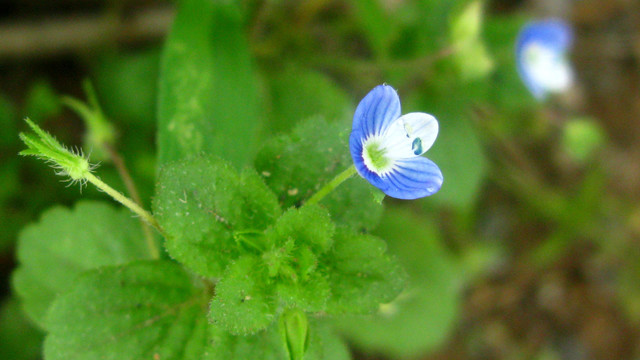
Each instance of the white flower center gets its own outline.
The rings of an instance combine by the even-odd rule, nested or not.
[[[396,160],[420,156],[430,148],[436,139],[438,131],[438,122],[433,116],[423,113],[410,113],[400,117],[391,123],[382,135],[372,135],[363,141],[363,156],[364,162],[368,169],[374,172],[380,176],[384,176],[393,170]]]

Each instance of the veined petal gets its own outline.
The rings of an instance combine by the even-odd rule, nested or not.
[[[424,157],[416,157],[397,161],[392,171],[382,179],[385,183],[385,188],[379,187],[386,195],[400,199],[411,200],[432,195],[440,190],[443,180],[442,173],[436,164],[430,160]]]
[[[374,135],[381,135],[391,123],[399,117],[401,112],[400,101],[396,91],[389,85],[383,84],[376,87],[367,94],[360,102],[355,112],[353,122],[353,131],[361,131],[365,138]]]
[[[382,137],[383,141],[381,147],[386,148],[386,154],[389,158],[396,159],[408,158],[421,155],[429,149],[434,143],[438,133],[438,123],[434,116],[425,113],[417,112],[406,114],[400,117],[389,126],[386,132]]]

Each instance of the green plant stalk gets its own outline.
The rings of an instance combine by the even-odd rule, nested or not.
[[[339,174],[332,180],[326,184],[305,203],[308,205],[315,204],[322,200],[322,199],[336,188],[342,183],[357,173],[356,169],[354,165],[352,165]]]
[[[154,217],[147,211],[130,199],[108,185],[91,173],[87,173],[85,176],[86,180],[90,182],[98,188],[106,193],[136,214],[140,216],[140,217],[164,236],[164,232]],[[160,256],[160,252],[156,244],[153,240],[153,238],[145,237],[146,239],[147,245],[151,255],[154,259],[158,259]]]

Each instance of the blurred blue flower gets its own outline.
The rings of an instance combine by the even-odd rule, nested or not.
[[[357,172],[372,184],[389,196],[401,199],[414,199],[432,195],[440,189],[444,177],[437,165],[427,158],[420,156],[432,146],[438,134],[438,122],[432,115],[418,112],[401,115],[400,101],[396,92],[392,87],[385,84],[377,86],[362,99],[355,112],[352,131],[349,139],[351,153]]]
[[[573,72],[570,64],[567,59],[567,52],[571,46],[573,39],[572,28],[565,22],[558,19],[548,19],[527,24],[519,34],[516,46],[516,58],[518,71],[525,84],[537,99],[542,100],[550,93],[559,93],[565,91],[573,84]]]

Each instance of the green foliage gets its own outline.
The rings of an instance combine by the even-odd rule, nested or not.
[[[15,133],[17,132],[16,121],[16,110],[12,103],[4,96],[0,94],[0,126],[3,130],[0,134],[0,148],[8,147],[16,143]]]
[[[316,117],[299,124],[289,136],[283,135],[267,141],[255,161],[256,168],[267,184],[276,194],[283,208],[300,205],[328,182],[352,163],[347,144],[349,131],[347,126],[337,123],[328,124],[321,118]],[[370,184],[359,177],[347,181],[320,202],[327,207],[335,222],[357,228],[368,229],[375,227],[381,214],[382,206],[374,200],[370,193]]]
[[[21,298],[29,318],[44,327],[44,316],[55,296],[68,290],[77,276],[84,271],[102,266],[122,264],[149,257],[142,233],[139,221],[132,217],[128,209],[115,210],[111,205],[93,201],[81,201],[71,210],[59,206],[46,211],[38,222],[27,227],[21,232],[18,242],[17,255],[19,266],[13,276],[13,284],[16,291]]]
[[[220,277],[228,263],[240,255],[244,248],[238,246],[239,237],[242,233],[263,231],[274,222],[281,213],[276,197],[253,171],[245,171],[240,174],[228,164],[220,159],[202,156],[179,162],[170,163],[161,169],[153,205],[154,214],[168,235],[165,245],[170,255],[196,272],[207,277]]]
[[[105,267],[84,273],[67,292],[57,298],[52,305],[47,318],[48,335],[45,342],[44,354],[48,360],[71,359],[159,359],[171,360],[206,359],[207,347],[207,323],[204,311],[209,294],[204,285],[191,279],[181,266],[168,261],[144,261],[116,267]]]
[[[206,157],[197,157],[192,159],[167,165],[160,173],[158,189],[154,204],[155,215],[168,235],[166,243],[169,254],[193,270],[205,276],[219,278],[209,315],[213,323],[234,335],[254,334],[270,326],[277,318],[283,308],[297,308],[310,312],[372,312],[380,303],[393,299],[404,286],[404,274],[394,260],[385,255],[385,245],[382,240],[343,229],[334,234],[335,227],[327,210],[318,205],[306,205],[298,209],[292,207],[282,215],[276,197],[253,171],[246,171],[239,174],[223,160]]]
[[[60,170],[55,174],[69,177],[71,181],[82,181],[91,170],[91,166],[86,158],[79,153],[69,150],[48,133],[40,128],[40,127],[27,118],[25,120],[34,133],[20,133],[19,137],[28,148],[22,151],[18,154],[25,156],[33,156],[43,160],[50,164],[54,168]]]
[[[590,119],[586,118],[576,118],[571,120],[565,124],[563,131],[562,142],[565,151],[575,160],[579,162],[585,162],[590,159],[595,151],[602,146],[605,141],[605,136],[603,130],[599,127],[597,123]]]
[[[21,307],[18,300],[14,298],[10,298],[4,301],[0,307],[0,353],[5,359],[18,360],[33,360],[40,356],[42,349],[43,334],[34,327],[21,311]]]
[[[272,104],[269,128],[272,132],[289,131],[298,122],[316,115],[320,115],[332,122],[339,122],[352,116],[353,105],[348,95],[330,78],[322,73],[299,66],[289,65],[284,71],[274,74],[270,81]]]
[[[376,0],[358,0],[351,3],[355,10],[356,19],[361,27],[368,42],[376,57],[383,58],[387,55],[389,46],[394,35],[394,22],[395,18],[388,16],[383,6],[382,1]]]
[[[207,360],[251,359],[270,360],[290,360],[282,343],[282,339],[275,325],[253,335],[243,336],[237,336],[231,335],[214,326],[210,326],[210,340],[211,348],[208,352]],[[309,320],[309,342],[307,351],[305,355],[305,360],[347,360],[351,359],[347,346],[325,322]]]
[[[307,350],[309,337],[308,332],[309,326],[309,322],[306,314],[298,309],[294,309],[286,312],[281,315],[279,325],[279,330],[286,345],[285,347],[291,360],[302,360]]]
[[[42,121],[47,118],[59,114],[63,108],[58,95],[50,83],[44,80],[37,80],[30,88],[26,97],[24,107],[24,112],[37,121]]]
[[[159,88],[158,123],[158,157],[160,165],[185,158],[201,152],[222,156],[239,166],[245,165],[253,154],[256,135],[262,120],[262,111],[259,106],[256,82],[248,45],[242,30],[242,19],[235,3],[226,1],[186,0],[180,2],[179,9],[162,55]]]
[[[441,168],[444,178],[444,182],[440,192],[422,201],[431,203],[436,202],[462,210],[469,209],[474,203],[480,190],[487,168],[487,157],[483,148],[476,130],[471,121],[471,111],[469,104],[470,93],[477,91],[477,83],[470,83],[465,85],[455,84],[446,84],[446,76],[442,84],[431,93],[427,93],[417,98],[407,98],[407,109],[427,109],[439,120],[439,132],[437,140],[433,147],[426,153],[427,157],[435,162]],[[456,95],[452,97],[453,91]]]
[[[101,56],[94,65],[92,73],[92,79],[100,98],[100,102],[106,115],[117,123],[122,122],[129,125],[142,124],[150,126],[155,124],[157,86],[158,88],[159,50],[155,49],[124,53],[111,53]]]
[[[394,299],[405,286],[406,274],[396,261],[385,253],[387,244],[382,240],[373,236],[354,233],[346,229],[340,228],[336,233],[332,250],[328,253],[325,261],[329,264],[328,280],[331,287],[332,296],[327,306],[327,312],[336,314],[353,313],[370,313],[375,311],[381,303],[385,303]]]
[[[389,208],[376,232],[389,241],[390,253],[397,255],[406,269],[410,272],[409,286],[399,297],[388,304],[381,306],[376,316],[366,318],[350,316],[338,320],[338,326],[345,335],[363,348],[384,353],[393,359],[412,357],[433,349],[441,344],[448,336],[456,322],[459,312],[458,286],[461,281],[456,265],[441,243],[441,237],[437,230],[436,224],[423,216],[417,216],[407,209]]]
[[[259,265],[259,258],[247,254],[228,266],[221,281],[216,284],[216,295],[211,303],[210,316],[213,323],[236,335],[245,335],[254,333],[265,328],[274,321],[276,308],[269,291],[266,273]]]

